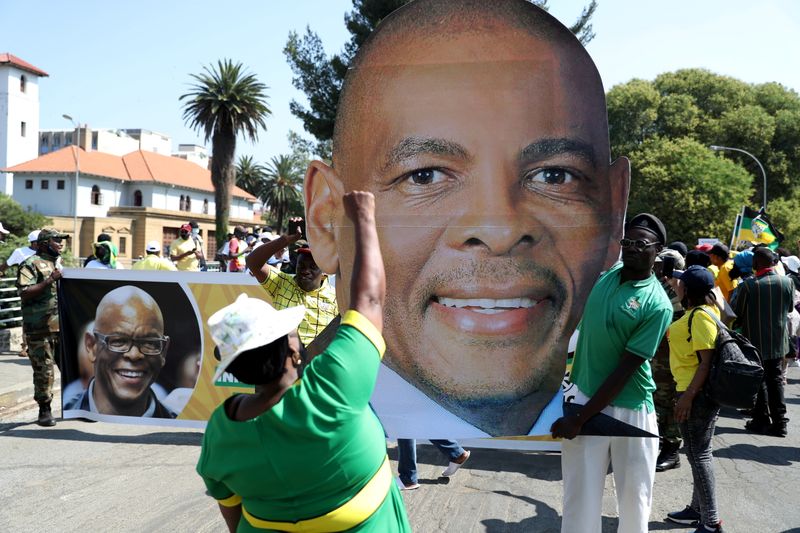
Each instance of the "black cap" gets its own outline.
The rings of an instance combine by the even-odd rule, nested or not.
[[[753,262],[759,261],[763,263],[775,264],[776,260],[776,254],[771,250],[765,246],[758,246],[753,249]]]
[[[725,245],[721,243],[716,243],[711,249],[708,253],[712,254],[727,260],[729,257],[729,248]]]
[[[625,227],[625,229],[638,228],[644,229],[653,234],[661,244],[665,244],[667,239],[667,233],[664,225],[658,218],[651,214],[647,213],[641,213],[631,218]]]
[[[687,253],[685,260],[686,267],[697,265],[704,267],[708,267],[711,263],[710,258],[706,253],[699,250],[692,250]]]
[[[694,265],[687,268],[680,277],[681,281],[686,288],[688,292],[699,295],[706,294],[713,289],[715,285],[713,276],[707,268],[698,265]]]
[[[674,250],[678,252],[685,258],[688,252],[688,247],[683,242],[679,241],[674,241],[667,246],[667,248]]]
[[[187,223],[193,228],[199,228],[198,224],[196,221],[192,220]]]

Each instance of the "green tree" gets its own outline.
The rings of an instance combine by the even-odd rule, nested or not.
[[[800,183],[796,179],[800,172],[800,95],[776,83],[755,85],[700,69],[685,69],[659,75],[652,81],[636,79],[613,87],[607,94],[610,137],[613,155],[639,155],[639,148],[648,142],[658,139],[680,140],[689,138],[703,146],[718,145],[740,148],[754,154],[764,166],[768,177],[767,191],[770,214],[773,200],[793,197],[800,188]],[[760,170],[752,159],[736,152],[727,151],[718,154],[749,172],[753,196],[743,203],[756,207],[761,205],[763,192]],[[641,182],[632,183],[632,198],[636,197]],[[693,233],[703,233],[703,227],[698,224]],[[641,163],[632,158],[634,170]],[[677,188],[683,185],[676,181],[672,186]]]
[[[252,156],[241,155],[236,164],[236,186],[237,186],[258,197],[262,191],[266,174],[266,170],[264,166],[255,162]]]
[[[27,237],[30,232],[52,224],[52,220],[37,212],[26,210],[10,196],[0,193],[0,212],[3,216],[0,220],[10,233],[0,244],[0,264],[4,264],[6,260],[16,248],[23,247],[28,245]]]
[[[267,105],[266,86],[252,74],[246,72],[241,63],[235,63],[228,59],[217,61],[216,68],[204,67],[204,72],[190,75],[194,82],[190,91],[179,98],[186,101],[183,112],[183,118],[192,128],[202,132],[206,142],[211,138],[212,146],[211,179],[215,190],[216,236],[223,236],[228,233],[228,222],[236,171],[234,163],[237,135],[242,134],[253,142],[257,141],[259,129],[266,129],[266,118],[272,113]]]
[[[800,191],[795,191],[790,197],[780,198],[770,201],[768,212],[770,219],[773,223],[784,235],[784,239],[782,246],[787,248],[795,254],[800,254],[800,210],[797,209],[800,204]]]
[[[323,159],[331,159],[331,142],[338,100],[345,74],[355,54],[380,21],[411,0],[353,0],[353,10],[345,15],[345,25],[351,35],[342,52],[328,57],[319,36],[308,27],[302,37],[296,32],[290,32],[284,53],[293,71],[293,85],[307,96],[308,108],[295,100],[290,103],[290,111],[303,122],[305,130],[314,137],[317,143],[314,151]],[[584,45],[591,41],[595,35],[590,22],[598,6],[597,0],[591,0],[570,29]],[[547,0],[529,0],[544,9],[548,9]]]
[[[670,240],[681,240],[690,243],[701,237],[717,237],[724,241],[729,239],[736,215],[747,202],[752,193],[752,175],[731,160],[717,155],[702,144],[688,138],[670,139],[655,137],[646,141],[631,154],[632,168],[632,180],[628,213],[650,212],[659,217],[666,226]]]
[[[288,218],[293,201],[301,202],[301,191],[303,176],[303,171],[298,167],[294,157],[287,155],[273,157],[267,166],[264,184],[260,198],[269,209],[274,223],[274,228],[277,233],[281,233],[284,228],[284,223]]]

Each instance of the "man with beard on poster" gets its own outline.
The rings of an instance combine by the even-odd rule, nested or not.
[[[65,403],[64,410],[77,409],[95,413],[110,415],[161,418],[175,418],[176,414],[172,412],[157,399],[151,387],[156,380],[165,363],[170,341],[164,334],[164,322],[162,312],[155,300],[146,291],[134,286],[121,286],[107,293],[98,303],[93,330],[85,332],[83,340],[91,362],[94,366],[94,377],[82,394]]]
[[[384,19],[358,52],[345,79],[337,110],[331,166],[316,160],[309,165],[304,189],[309,240],[322,271],[338,274],[337,295],[341,308],[347,308],[354,244],[343,226],[342,194],[361,188],[375,193],[381,246],[387,272],[386,337],[388,349],[372,401],[390,437],[449,438],[549,434],[549,424],[534,424],[546,408],[559,412],[558,390],[564,373],[569,339],[579,321],[585,301],[597,276],[617,260],[629,185],[629,162],[622,157],[611,164],[604,91],[597,69],[579,41],[556,19],[525,0],[477,1],[416,0]]]

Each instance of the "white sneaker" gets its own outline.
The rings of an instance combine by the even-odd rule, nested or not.
[[[796,358],[790,358],[792,359],[788,359],[787,369],[789,367],[800,367],[800,361]]]
[[[470,456],[470,451],[466,450],[464,453],[465,457],[461,463],[449,462],[448,467],[439,475],[442,477],[450,477],[454,475],[466,462]]]

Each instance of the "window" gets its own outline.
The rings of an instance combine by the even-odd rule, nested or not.
[[[142,194],[141,190],[136,190],[134,193],[134,197],[133,202],[134,206],[139,207],[143,206],[143,201]]]
[[[26,179],[25,182],[25,189],[33,189],[33,180],[31,179]]]
[[[65,188],[65,180],[57,180],[57,189],[60,190],[64,190]]]
[[[73,144],[73,133],[71,132],[65,134],[65,146]]]
[[[100,189],[97,185],[93,185],[91,191],[91,204],[94,205],[100,205],[101,197]]]
[[[45,179],[44,178],[41,182],[41,189],[44,190],[48,190],[49,188],[49,180]]]
[[[97,150],[98,148],[98,132],[93,132],[92,135],[92,150]]]
[[[22,137],[26,137],[26,122],[22,121],[21,124],[20,130],[21,134]]]
[[[119,237],[119,254],[122,255],[126,255],[127,239],[126,237]]]
[[[184,195],[181,195],[180,198],[179,205],[179,209],[180,211],[184,211],[185,209],[185,199]]]
[[[185,210],[187,211],[191,211],[191,199],[187,194],[185,202]]]
[[[26,90],[27,80],[25,75],[21,75],[20,78],[20,92],[25,93],[26,93]]]
[[[203,204],[202,213],[204,214],[208,214],[209,210],[209,206],[208,199],[204,199]]]

